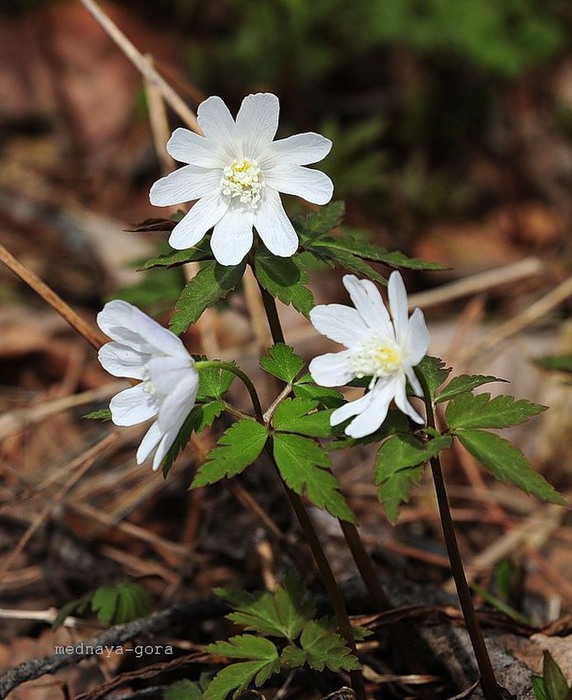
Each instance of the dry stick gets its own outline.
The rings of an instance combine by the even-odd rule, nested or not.
[[[80,334],[97,350],[108,340],[82,318],[60,297],[38,277],[15,258],[4,246],[0,243],[0,260],[15,274],[33,289]]]
[[[449,557],[451,568],[463,614],[480,673],[483,692],[487,700],[502,700],[501,692],[497,683],[482,631],[477,617],[472,598],[465,574],[456,536],[439,456],[430,458],[430,462],[446,546]],[[428,427],[435,429],[435,417],[428,386],[422,374],[416,373],[422,386],[424,402],[426,407]]]
[[[197,133],[202,134],[195,115],[170,85],[165,81],[148,60],[131,42],[94,0],[79,0],[110,37],[145,78],[150,83],[156,86],[165,100],[184,122]]]

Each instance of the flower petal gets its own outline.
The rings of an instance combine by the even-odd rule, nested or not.
[[[155,356],[148,362],[147,367],[150,381],[157,392],[161,396],[167,396],[176,390],[181,381],[190,373],[198,376],[197,371],[194,367],[194,361],[185,351],[185,356],[175,357]]]
[[[222,168],[227,165],[224,150],[220,144],[197,134],[187,129],[179,127],[174,131],[166,145],[167,152],[176,160],[185,163],[189,163],[206,168]]]
[[[270,252],[279,257],[290,257],[295,253],[298,247],[298,237],[292,225],[285,212],[278,193],[273,190],[266,188],[264,197],[254,216],[254,225],[260,237]]]
[[[395,271],[390,274],[388,285],[388,291],[389,303],[397,340],[400,345],[404,346],[407,342],[409,329],[408,322],[408,302],[406,289],[401,274]]]
[[[155,421],[151,426],[143,438],[138,448],[136,455],[136,460],[139,465],[143,463],[154,449],[155,449],[163,437],[163,433],[159,427],[157,422]]]
[[[410,417],[411,419],[420,424],[424,424],[424,420],[420,414],[416,411],[409,401],[406,392],[405,376],[401,374],[401,377],[395,379],[395,396],[394,394],[395,403],[398,409]]]
[[[330,304],[315,306],[310,312],[310,320],[318,332],[334,341],[342,344],[350,348],[361,340],[370,336],[371,332],[356,309],[340,304]]]
[[[342,351],[337,353],[329,353],[316,357],[310,362],[309,371],[316,384],[327,387],[342,386],[351,381],[354,377],[350,367],[350,355],[349,351]]]
[[[149,360],[149,355],[136,350],[131,347],[115,342],[111,342],[104,345],[99,349],[98,356],[99,362],[107,372],[116,377],[127,377],[137,379],[142,379],[144,375],[144,364]]]
[[[194,165],[186,165],[160,179],[152,185],[149,196],[151,204],[155,206],[170,206],[198,199],[209,193],[217,190],[222,176],[220,170],[207,169]]]
[[[369,408],[372,399],[371,392],[368,392],[358,399],[349,402],[340,407],[333,412],[330,418],[331,425],[337,425],[356,415],[358,415]]]
[[[403,369],[408,380],[411,386],[413,393],[417,396],[422,397],[423,395],[422,387],[411,365],[403,364]]]
[[[169,243],[174,249],[181,250],[194,246],[202,239],[206,232],[216,224],[225,214],[228,208],[228,204],[223,201],[218,190],[203,197],[197,202],[193,206],[180,222],[174,228],[169,238]]]
[[[369,406],[362,411],[346,428],[344,432],[349,436],[355,438],[360,438],[371,434],[380,428],[387,416],[389,406],[395,394],[395,383],[392,378],[388,381],[378,381],[372,390],[367,396],[371,397]]]
[[[115,425],[122,426],[131,426],[145,421],[158,414],[158,403],[156,397],[146,391],[143,384],[139,384],[123,391],[113,397],[110,402],[110,408],[112,415],[112,420]]]
[[[276,95],[269,93],[250,94],[244,98],[236,118],[237,131],[242,140],[243,152],[243,157],[256,158],[264,146],[271,143],[277,133],[279,112],[279,101]]]
[[[299,166],[277,166],[265,172],[265,181],[268,186],[280,192],[298,196],[312,203],[322,205],[327,203],[331,200],[333,192],[333,184],[330,178],[322,172]]]
[[[179,380],[178,384],[166,398],[160,408],[158,416],[158,423],[160,428],[166,432],[174,431],[176,436],[194,405],[199,386],[199,379],[198,372],[193,368],[189,368],[189,370],[183,374],[179,374]]]
[[[383,337],[389,336],[393,338],[394,334],[389,315],[377,288],[370,280],[359,280],[355,275],[345,275],[343,278],[343,283],[354,305],[366,324],[371,328],[375,330]]]
[[[198,122],[204,134],[208,139],[220,144],[231,158],[241,158],[236,125],[228,108],[222,99],[217,96],[211,96],[199,105],[197,112],[197,116]]]
[[[170,430],[169,432],[163,435],[157,447],[153,460],[152,467],[153,471],[157,471],[167,453],[173,444],[178,434]]]
[[[315,163],[325,158],[330,151],[333,143],[328,139],[316,133],[308,132],[307,133],[299,134],[275,141],[271,145],[267,152],[267,155],[258,163],[264,168],[281,165],[285,166],[290,165],[296,165],[300,166]]]
[[[231,206],[228,211],[215,226],[211,240],[211,246],[215,259],[222,265],[236,265],[242,261],[252,247],[253,239],[253,212],[243,208]]]
[[[430,345],[430,336],[426,324],[423,313],[419,308],[416,308],[409,319],[408,324],[407,357],[412,366],[416,366],[427,353]]]

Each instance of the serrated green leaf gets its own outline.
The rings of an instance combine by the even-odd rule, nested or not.
[[[545,411],[547,407],[524,400],[515,400],[513,396],[502,395],[491,399],[491,395],[487,393],[474,395],[470,393],[463,393],[450,402],[446,408],[445,417],[448,427],[454,431],[459,428],[502,428],[520,424],[525,422],[531,417]]]
[[[246,689],[253,682],[258,688],[272,675],[278,672],[280,668],[280,662],[278,651],[273,643],[265,638],[252,635],[241,635],[230,638],[228,642],[217,642],[206,647],[208,652],[230,658],[242,658],[251,660],[233,664],[219,671],[208,686],[204,694],[204,700],[224,700],[230,692],[234,691],[233,698]]]
[[[343,639],[338,633],[332,630],[330,621],[326,619],[311,621],[305,625],[299,640],[300,647],[289,645],[283,650],[281,657],[282,663],[294,668],[307,663],[312,669],[322,672],[326,667],[334,672],[356,670],[361,668],[359,661],[353,655]]]
[[[300,495],[306,495],[313,504],[324,509],[334,516],[350,522],[356,523],[354,514],[339,490],[339,483],[330,470],[331,464],[328,456],[319,445],[311,439],[297,435],[282,433],[278,433],[274,435],[273,444],[274,457],[282,477],[289,487]]]
[[[470,392],[478,387],[488,383],[499,382],[506,382],[508,381],[491,375],[460,375],[453,378],[436,396],[435,404],[450,400],[463,393]]]
[[[187,679],[183,679],[175,682],[166,688],[163,693],[163,700],[201,700],[203,696],[200,686],[193,682]]]
[[[305,374],[297,380],[293,387],[294,395],[298,398],[303,398],[315,400],[321,408],[336,408],[343,404],[345,400],[341,392],[335,389],[319,386],[315,384],[310,374]]]
[[[142,264],[138,269],[142,271],[158,267],[172,267],[182,265],[191,262],[202,261],[212,259],[213,255],[208,238],[204,238],[197,246],[189,249],[174,251],[151,258]]]
[[[446,380],[451,371],[451,368],[446,368],[444,361],[439,358],[426,355],[416,367],[415,371],[422,379],[427,386],[432,404],[434,402],[439,388]]]
[[[345,203],[342,201],[335,201],[323,206],[319,209],[308,214],[303,220],[295,222],[298,230],[302,237],[309,235],[313,237],[324,234],[336,227],[341,223],[345,213]]]
[[[390,522],[395,523],[398,517],[400,504],[409,499],[412,488],[419,484],[423,475],[425,463],[443,449],[449,448],[453,440],[449,435],[438,436],[426,442],[422,442],[410,434],[398,433],[390,437],[382,443],[377,453],[374,468],[375,483],[378,488],[378,498],[385,511]]]
[[[150,610],[149,598],[146,590],[137,584],[124,582],[111,586],[102,586],[95,591],[91,599],[91,607],[101,624],[123,624],[148,614]]]
[[[500,481],[513,483],[524,491],[544,501],[566,506],[567,502],[539,473],[535,471],[523,453],[508,441],[493,433],[482,430],[462,428],[457,430],[455,434],[463,446],[485,467]]]
[[[260,365],[263,370],[289,384],[293,382],[304,366],[305,362],[301,357],[297,355],[291,347],[283,343],[278,343],[268,349],[268,355],[260,358]]]
[[[235,610],[226,617],[237,624],[242,625],[248,630],[272,636],[282,637],[288,640],[294,640],[300,633],[305,623],[315,615],[315,608],[305,588],[297,575],[289,574],[282,585],[277,587],[275,592],[260,592],[250,593],[242,591],[234,591],[226,589],[216,589],[215,594],[228,602]]]
[[[333,265],[339,267],[377,282],[384,285],[387,283],[384,277],[358,256],[347,250],[345,246],[340,244],[338,239],[327,237],[321,237],[307,242],[303,244],[308,252],[312,253],[316,257]]]
[[[547,694],[548,700],[568,700],[570,688],[564,675],[561,669],[552,656],[549,651],[545,650],[543,656],[543,674],[544,688]]]
[[[203,402],[209,399],[222,399],[223,395],[227,392],[235,377],[233,373],[226,369],[218,367],[206,367],[198,365],[199,379],[199,388],[197,396],[197,402]],[[236,365],[233,361],[231,364]]]
[[[112,417],[111,410],[108,408],[102,409],[92,411],[89,413],[84,415],[83,418],[91,420],[111,420]]]
[[[88,611],[90,604],[92,595],[88,593],[77,599],[72,600],[63,605],[58,612],[52,624],[51,629],[55,630],[62,625],[66,618],[74,613],[81,615]]]
[[[268,435],[267,428],[254,420],[244,419],[234,424],[221,436],[218,446],[211,450],[206,461],[199,469],[191,485],[191,489],[193,489],[214,483],[226,477],[230,478],[240,473],[258,458],[266,442]]]
[[[307,286],[308,276],[304,268],[298,264],[296,257],[288,258],[278,257],[271,254],[264,246],[260,246],[257,250],[255,255],[254,268],[257,280],[272,296],[278,299],[286,305],[291,305],[303,315],[308,316],[310,311],[315,305],[313,294]]]
[[[187,445],[191,437],[192,432],[200,433],[213,422],[224,409],[224,402],[217,400],[203,404],[194,406],[189,415],[183,424],[175,440],[169,449],[162,463],[162,475],[166,478],[175,460],[179,454]]]
[[[177,302],[170,324],[170,330],[176,334],[184,332],[190,325],[196,322],[206,308],[210,307],[216,302],[225,298],[237,285],[242,278],[247,263],[243,262],[235,266],[224,266],[211,259],[201,264],[201,270],[185,286]]]
[[[281,432],[295,433],[312,437],[328,437],[332,435],[332,427],[329,422],[333,409],[315,411],[318,402],[310,399],[296,398],[283,400],[275,410],[273,421],[274,428]]]

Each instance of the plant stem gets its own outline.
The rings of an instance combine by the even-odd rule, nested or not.
[[[452,574],[463,614],[480,673],[480,680],[484,695],[489,700],[502,700],[501,692],[497,683],[492,665],[485,642],[483,633],[478,620],[464,570],[456,536],[440,459],[436,456],[430,460],[431,467],[445,542],[447,548]],[[422,386],[427,414],[427,427],[436,428],[435,418],[429,389],[422,375],[418,373],[418,378]]]
[[[249,393],[258,422],[264,424],[263,412],[255,386],[247,375],[241,370],[233,364],[218,360],[203,360],[195,362],[195,367],[199,370],[202,368],[219,368],[229,371],[242,381]]]
[[[284,343],[285,341],[284,336],[279,317],[275,300],[269,292],[259,283],[260,290],[269,325],[274,343]]]

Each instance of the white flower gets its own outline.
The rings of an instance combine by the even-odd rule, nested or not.
[[[421,386],[413,370],[427,352],[430,340],[423,313],[417,308],[408,319],[408,305],[406,289],[400,274],[394,271],[389,278],[388,289],[390,316],[375,285],[367,280],[359,280],[353,275],[344,276],[343,281],[355,308],[337,304],[317,306],[310,313],[311,321],[317,330],[331,339],[346,346],[346,350],[317,357],[310,364],[310,373],[317,384],[330,387],[344,385],[356,378],[371,377],[367,393],[362,397],[337,409],[331,416],[331,424],[336,425],[356,415],[344,432],[355,439],[374,433],[386,418],[390,402],[394,399],[398,408],[416,422],[423,423],[423,419],[409,402],[406,393],[406,379],[417,396],[422,396]]]
[[[131,426],[157,417],[145,435],[137,451],[137,463],[142,464],[154,450],[153,469],[157,469],[175,440],[195,401],[199,385],[199,377],[193,360],[178,337],[129,303],[118,299],[107,303],[97,317],[97,322],[102,331],[114,341],[101,346],[98,354],[100,363],[111,375],[141,380],[137,385],[122,391],[111,399],[110,406],[113,422],[119,426]]]
[[[296,252],[298,245],[297,235],[283,208],[279,193],[294,194],[316,204],[325,204],[330,201],[334,185],[324,173],[303,166],[321,161],[331,149],[331,141],[316,133],[305,133],[274,141],[278,125],[279,99],[269,92],[245,96],[235,121],[221,97],[211,96],[198,107],[197,117],[204,137],[183,128],[176,129],[167,144],[167,151],[177,160],[188,164],[156,182],[150,190],[150,202],[157,206],[170,206],[194,200],[198,201],[172,231],[169,242],[174,249],[185,249],[196,245],[210,228],[214,227],[211,242],[212,251],[217,261],[224,265],[239,264],[253,245],[253,226],[267,248],[276,256],[289,257]]]

